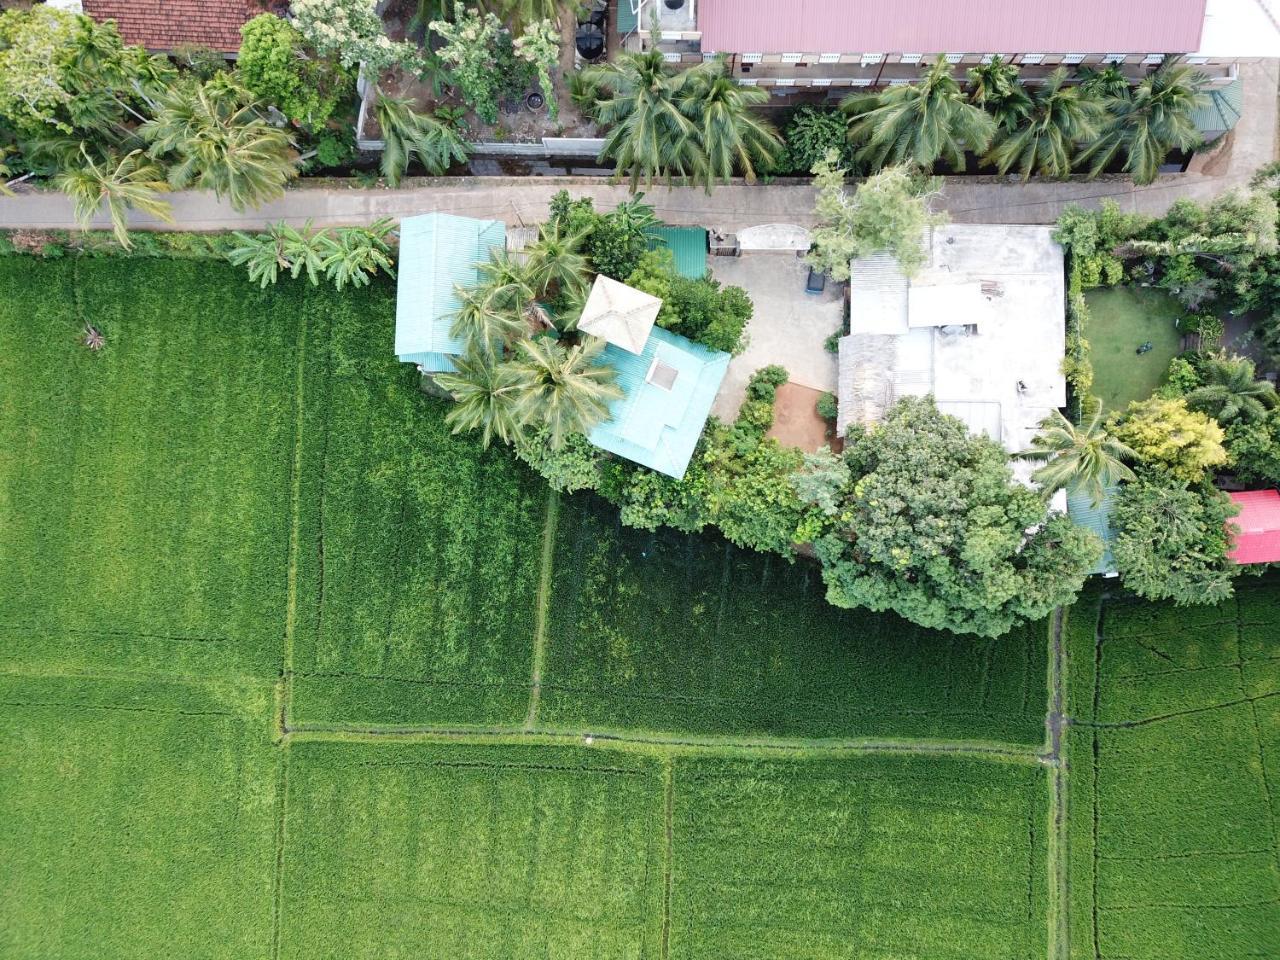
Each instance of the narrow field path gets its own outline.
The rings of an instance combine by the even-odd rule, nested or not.
[[[559,513],[560,496],[554,489],[549,487],[543,533],[540,574],[536,600],[534,642],[532,656],[529,705],[524,726],[525,731],[532,731],[536,725],[540,698],[545,654],[547,623],[549,613],[556,531]]]

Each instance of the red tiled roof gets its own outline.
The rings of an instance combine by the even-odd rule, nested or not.
[[[729,53],[1065,53],[1186,53],[1198,50],[1207,0],[697,0],[702,50]]]
[[[223,53],[235,53],[240,49],[240,27],[256,13],[247,0],[83,0],[83,10],[98,21],[115,20],[125,43],[141,45],[152,50],[172,50],[184,44],[202,45]]]
[[[1234,536],[1230,557],[1241,564],[1280,562],[1280,491],[1272,489],[1231,493],[1230,497],[1240,508],[1240,513],[1228,522],[1239,527],[1240,533]]]

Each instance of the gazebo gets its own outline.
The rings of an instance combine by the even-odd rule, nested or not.
[[[642,353],[662,306],[661,299],[603,275],[597,275],[577,325],[580,331],[594,335],[615,346],[634,354]]]
[[[440,213],[432,213],[401,220],[395,339],[395,353],[401,361],[416,363],[425,374],[453,370],[449,357],[463,353],[466,344],[450,335],[454,315],[461,305],[457,289],[475,286],[479,281],[478,266],[489,261],[491,250],[505,246],[505,225],[499,221],[483,220]]]

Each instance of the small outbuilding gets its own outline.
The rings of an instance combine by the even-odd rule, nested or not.
[[[1238,528],[1239,532],[1233,536],[1229,556],[1238,564],[1251,564],[1280,562],[1280,491],[1268,489],[1230,493],[1231,500],[1240,508],[1240,513],[1228,522]]]
[[[492,251],[505,247],[505,225],[498,221],[461,217],[443,213],[430,213],[403,219],[400,225],[400,236],[395,339],[395,353],[401,361],[416,363],[424,373],[451,371],[453,366],[449,358],[463,353],[466,345],[450,333],[454,317],[461,306],[459,288],[474,287],[479,281],[478,266],[488,262]]]

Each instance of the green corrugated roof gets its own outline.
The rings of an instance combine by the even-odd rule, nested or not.
[[[601,448],[678,479],[684,475],[730,361],[729,354],[712,350],[655,326],[641,354],[635,354],[611,344],[604,349],[604,361],[614,367],[623,396],[610,405],[610,420],[594,427],[588,439]],[[670,390],[646,381],[655,359],[677,371]]]
[[[1197,129],[1202,135],[1209,139],[1232,129],[1242,115],[1243,97],[1243,80],[1238,78],[1226,86],[1209,91],[1204,105],[1192,112],[1192,119]]]
[[[616,5],[617,31],[620,37],[624,37],[637,28],[638,18],[637,11],[632,9],[631,4],[632,0],[618,0]]]
[[[701,279],[707,273],[708,232],[701,227],[685,226],[660,226],[647,228],[649,250],[664,247],[671,250],[673,254],[676,272],[681,276],[692,279]]]
[[[455,288],[473,286],[478,282],[477,265],[489,260],[491,249],[505,245],[505,226],[501,222],[460,217],[442,213],[432,213],[403,219],[400,224],[395,351],[402,361],[421,363],[428,370],[450,370],[442,355],[460,354],[466,345],[449,335],[452,319],[461,304]]]
[[[1068,515],[1075,524],[1093,532],[1101,538],[1105,548],[1103,556],[1090,572],[1092,574],[1114,575],[1116,571],[1112,550],[1114,535],[1110,520],[1118,487],[1110,487],[1105,490],[1104,499],[1095,507],[1090,496],[1077,488],[1069,490],[1067,499]]]

